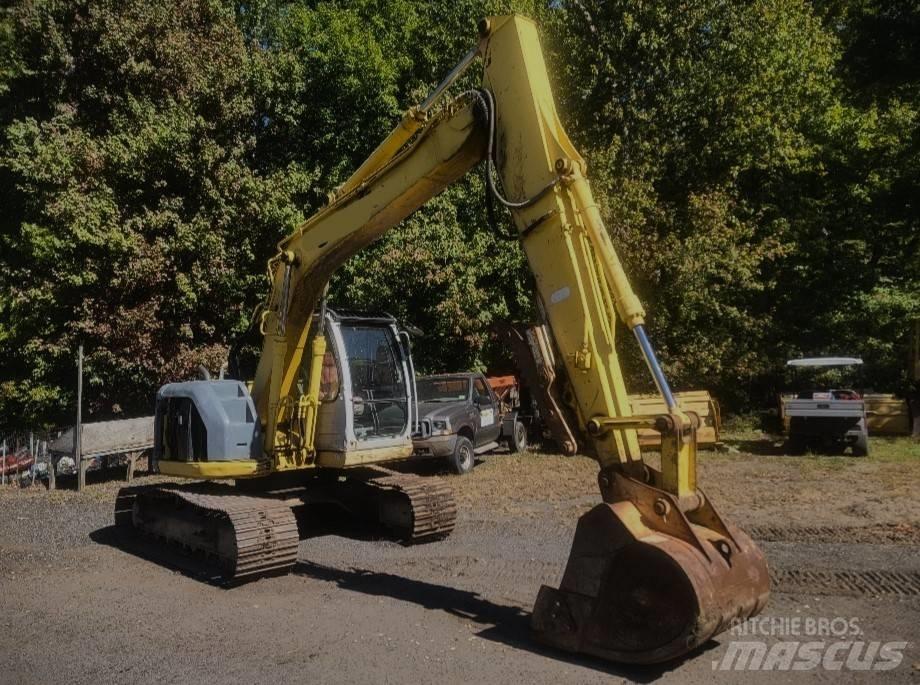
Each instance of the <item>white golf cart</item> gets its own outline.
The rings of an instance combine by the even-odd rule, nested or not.
[[[780,410],[787,436],[787,447],[794,452],[802,452],[812,447],[833,453],[842,454],[847,447],[851,447],[853,456],[868,456],[868,439],[865,404],[862,395],[855,390],[845,388],[843,384],[863,362],[859,357],[821,357],[788,360],[787,367],[792,373],[791,391],[782,394],[780,400]]]

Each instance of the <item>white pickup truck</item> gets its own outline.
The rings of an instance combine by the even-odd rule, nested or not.
[[[849,446],[854,456],[868,456],[868,439],[865,402],[859,392],[848,389],[809,389],[800,381],[801,390],[782,394],[780,398],[780,410],[787,435],[789,448],[793,451],[802,451],[813,446],[840,452]],[[826,369],[830,367],[854,367],[862,364],[862,359],[850,357],[824,357],[788,360],[787,366],[795,371],[807,369]]]

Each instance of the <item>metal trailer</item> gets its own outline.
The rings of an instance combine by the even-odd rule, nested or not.
[[[718,401],[706,390],[691,390],[673,393],[678,406],[688,414],[695,414],[699,421],[697,432],[697,446],[702,449],[714,449],[719,442],[722,426],[721,409]],[[632,412],[638,415],[647,414],[662,413],[667,409],[659,395],[638,394],[629,396]],[[660,449],[661,443],[661,434],[654,429],[644,428],[637,431],[639,442],[643,448]]]
[[[86,471],[98,460],[106,461],[113,457],[124,457],[126,461],[125,481],[132,481],[137,460],[145,452],[152,449],[154,444],[154,416],[129,419],[86,423],[82,425],[79,457],[74,463],[78,476],[78,488],[82,489],[85,485]],[[74,457],[74,428],[69,428],[50,444],[51,460],[49,466],[49,487],[53,489],[55,485],[55,474],[58,463],[63,457]]]

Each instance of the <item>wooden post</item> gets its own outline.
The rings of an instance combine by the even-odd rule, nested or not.
[[[37,472],[38,460],[38,454],[33,455],[33,460],[31,476],[31,484],[34,485]],[[35,444],[36,448],[36,452],[42,451],[45,456],[47,455],[47,443],[36,440]]]
[[[909,367],[909,379],[912,381],[908,396],[908,404],[912,422],[912,437],[920,441],[920,318],[913,321],[913,328],[911,336]]]
[[[73,444],[74,454],[74,462],[77,469],[78,479],[78,491],[82,491],[85,486],[85,473],[82,467],[82,393],[83,367],[83,347],[81,343],[78,348],[78,359],[77,398],[76,421]]]
[[[54,456],[50,456],[48,461],[49,475],[49,490],[56,490],[56,467],[55,463]]]
[[[2,463],[2,473],[0,473],[0,485],[6,485],[6,457],[7,447],[5,439],[2,444]]]
[[[914,397],[910,398],[908,402],[909,409],[912,420],[912,437],[916,440],[920,441],[920,397],[920,391],[915,391]]]
[[[125,480],[128,482],[132,482],[137,459],[140,453],[135,451],[133,452],[126,453],[127,462],[126,471],[126,476]]]

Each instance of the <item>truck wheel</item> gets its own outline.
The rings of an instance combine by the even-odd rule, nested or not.
[[[459,475],[465,475],[473,470],[475,459],[474,449],[471,441],[466,437],[461,435],[457,437],[453,453],[448,459],[451,467],[454,472]]]
[[[868,436],[866,432],[861,432],[857,438],[856,442],[853,443],[852,450],[853,456],[864,457],[868,456],[869,451],[868,446]]]
[[[528,445],[527,426],[522,422],[515,419],[512,435],[509,441],[509,446],[512,453],[522,453],[527,450]]]

